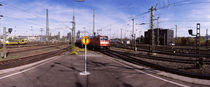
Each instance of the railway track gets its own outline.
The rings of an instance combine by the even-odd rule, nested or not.
[[[193,64],[197,61],[196,60],[195,58],[191,59],[187,59],[177,58],[171,58],[156,56],[150,56],[141,54],[137,54],[125,52],[120,52],[111,50],[113,51],[111,52],[115,52],[121,54],[121,55],[126,54],[131,56],[136,57],[143,59],[148,59],[162,61],[173,62],[182,63]],[[210,64],[210,60],[204,60],[204,64]]]
[[[128,53],[111,50],[107,50],[109,51],[101,51],[101,53],[102,53],[109,56],[123,60],[137,65],[145,65],[150,67],[153,68],[164,71],[180,75],[191,77],[195,78],[206,79],[210,80],[210,74],[202,74],[194,72],[190,72],[177,69],[172,68],[167,66],[164,66],[157,64],[146,61],[145,61],[141,58],[148,58],[162,61],[173,62],[188,63],[192,64],[195,61],[190,61],[190,62],[187,60],[176,59],[172,60],[168,58],[168,59],[157,58],[157,59],[151,57],[143,56],[136,56]],[[209,64],[209,61],[207,61],[205,62]]]
[[[42,60],[48,58],[59,55],[66,51],[67,49],[68,48],[65,48],[61,49],[54,51],[49,52],[36,55],[25,57],[21,58],[13,59],[2,61],[0,61],[0,67],[1,65],[0,69],[4,69],[11,68],[27,64]]]
[[[173,46],[175,47],[171,46],[156,46],[154,52],[156,53],[168,55],[180,56],[187,57],[193,57],[197,56],[201,57],[210,58],[210,49],[208,48],[204,49],[206,48],[199,48],[203,50],[199,50],[200,52],[200,54],[198,55],[194,54],[197,52],[195,52],[195,48],[193,47],[187,47]],[[141,46],[142,45],[137,45],[137,47],[138,49],[136,50],[140,51],[149,52],[149,45],[145,45]],[[132,49],[130,45],[114,44],[111,45],[114,47],[126,49]]]
[[[11,51],[7,53],[9,54],[13,54],[23,52],[35,50],[44,49],[53,47],[57,47],[59,45],[53,45],[49,46],[45,46],[40,48],[34,48],[23,50],[15,51]]]
[[[30,43],[32,44],[19,45],[8,45],[5,47],[10,48],[14,48],[27,47],[31,47],[38,46],[42,46],[55,45],[61,45],[66,44],[68,43],[64,43],[50,44],[45,44],[33,43],[34,44]],[[1,46],[0,48],[2,48]]]

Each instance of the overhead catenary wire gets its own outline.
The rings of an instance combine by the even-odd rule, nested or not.
[[[177,4],[183,3],[187,1],[190,1],[188,0],[181,0],[183,1],[172,2],[171,4],[169,1],[167,5],[164,4],[163,6],[156,8],[157,10],[164,9],[168,8],[173,5],[174,6],[179,6]],[[149,11],[144,12],[139,14],[136,14],[136,17],[142,16],[147,14],[151,12]],[[157,5],[160,6],[160,3],[158,2],[154,5]],[[158,0],[158,1],[159,1],[160,0]],[[163,0],[163,2],[164,2],[164,1]],[[209,1],[209,3],[210,3],[210,2]],[[156,6],[156,7],[157,7],[158,6]]]

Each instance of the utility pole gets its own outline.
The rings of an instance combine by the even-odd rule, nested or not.
[[[154,27],[153,23],[154,19],[153,11],[156,11],[156,8],[153,8],[153,6],[149,9],[151,13],[150,23],[151,23],[150,27],[152,32],[151,38],[152,37],[151,45],[150,49],[150,53],[153,53],[154,47],[154,32],[153,25]]]
[[[175,39],[175,46],[177,42],[177,25],[175,25],[176,30]]]
[[[132,20],[132,26],[133,24],[132,29],[132,37],[134,40],[134,17]]]
[[[33,27],[31,25],[31,31],[33,31]],[[34,36],[34,34],[31,35]]]
[[[46,9],[46,41],[48,41],[49,35],[49,26],[48,13],[48,9]]]
[[[15,25],[14,32],[15,38],[16,36],[16,27]]]
[[[136,44],[134,31],[135,30],[134,27],[134,22],[135,20],[133,16],[132,21],[132,25],[133,23],[132,30],[132,46],[133,48],[132,49],[136,50]]]
[[[159,30],[160,32],[159,23],[159,18],[161,17],[156,18],[158,19],[154,19],[157,20],[157,44],[158,46],[160,41],[159,40]]]
[[[139,31],[139,43],[141,43],[141,31]]]
[[[121,44],[122,42],[122,27],[121,29]]]
[[[41,35],[40,36],[40,43],[44,42],[43,41],[43,30],[44,32],[43,28],[40,28]]]
[[[6,58],[7,54],[5,53],[7,53],[6,48],[6,27],[4,27],[3,30],[3,56],[2,54],[3,58]]]
[[[95,9],[93,9],[93,36],[95,36]]]
[[[206,29],[206,47],[208,47],[208,29]]]
[[[161,44],[160,43],[159,36],[160,28],[157,28],[157,45]]]
[[[72,37],[71,41],[71,45],[74,46],[75,46],[76,39],[75,38],[75,31],[76,27],[75,18],[74,12],[75,4],[73,2],[73,17],[72,21],[73,19],[72,24],[72,32],[71,39]],[[84,2],[86,0],[75,0],[75,2]]]
[[[1,57],[4,58],[6,58],[7,55],[5,54],[7,53],[6,50],[6,27],[4,27],[3,30],[3,52],[1,53]],[[3,15],[0,15],[0,17],[3,17]],[[3,6],[1,3],[0,6]]]
[[[8,57],[7,56],[6,44],[7,34],[8,33],[11,34],[12,30],[12,28],[9,28],[7,33],[7,30],[6,32],[6,27],[4,27],[3,30],[3,53],[1,53],[1,57],[4,58]]]
[[[76,26],[75,21],[75,16],[73,15],[72,28],[72,43],[71,41],[72,46],[75,46],[75,24]]]
[[[40,28],[41,33],[41,37],[43,34],[43,28]]]

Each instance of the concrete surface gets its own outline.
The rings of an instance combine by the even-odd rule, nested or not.
[[[143,69],[138,69],[131,67],[128,66],[113,60],[109,57],[103,55],[97,52],[88,51],[88,70],[91,74],[87,76],[82,76],[78,74],[84,70],[84,56],[82,55],[67,55],[61,56],[56,59],[52,58],[52,61],[45,62],[44,64],[40,64],[39,66],[29,68],[25,70],[13,72],[11,75],[11,73],[3,75],[1,75],[0,80],[0,87],[178,87],[183,86],[204,87],[208,87],[208,86],[192,84],[164,77],[153,76],[153,74],[157,71],[153,70]],[[148,74],[148,72],[151,72],[151,73]],[[5,77],[6,78],[1,78],[1,77]],[[182,85],[177,85],[177,84],[181,84]]]

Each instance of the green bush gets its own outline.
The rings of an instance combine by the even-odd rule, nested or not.
[[[73,55],[77,55],[79,53],[75,51],[71,51],[70,54]]]
[[[70,45],[68,49],[68,51],[71,51],[69,52],[74,51],[72,50],[76,47],[71,45]]]
[[[80,48],[70,45],[68,49],[68,51],[69,51],[71,55],[77,55],[79,51],[80,52],[84,52],[86,50],[84,48]]]

